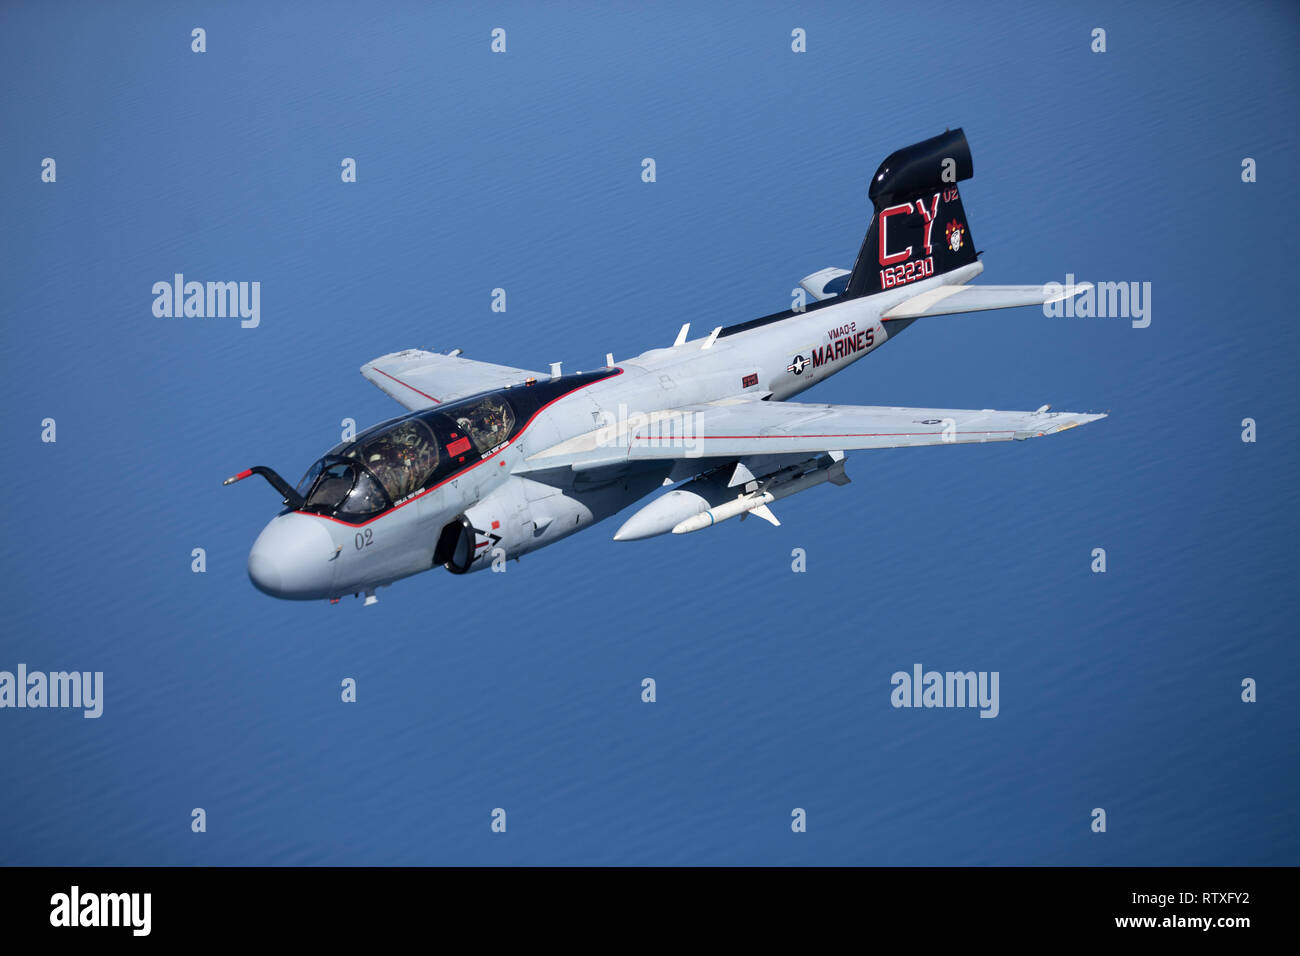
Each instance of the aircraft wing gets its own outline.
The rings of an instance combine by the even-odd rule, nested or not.
[[[825,452],[1019,440],[1056,433],[1103,418],[1107,415],[1049,411],[1047,405],[1036,411],[1015,411],[826,405],[734,399],[668,409],[576,436],[530,456],[525,471],[561,467],[578,471],[605,469],[629,462],[657,460],[744,459],[766,456],[821,454]]]
[[[445,354],[409,349],[380,357],[363,365],[360,370],[362,375],[409,410],[421,410],[477,393],[522,382],[529,377],[540,378],[549,377],[542,373],[462,358],[454,354]]]
[[[1091,287],[1089,283],[1065,287],[1055,283],[1043,285],[943,285],[907,299],[885,312],[882,319],[887,320],[1039,305],[1071,297]]]
[[[1048,411],[1046,406],[1037,411],[1012,411],[829,405],[746,400],[685,407],[682,423],[655,429],[652,425],[639,429],[628,437],[628,460],[640,460],[688,457],[687,451],[708,458],[871,449],[1018,440],[1052,434],[1107,417],[1103,415]]]

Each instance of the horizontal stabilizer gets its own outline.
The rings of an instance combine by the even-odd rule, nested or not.
[[[817,301],[822,301],[836,296],[844,292],[848,283],[849,270],[833,267],[828,267],[803,278],[799,283],[802,288]]]
[[[1066,287],[1056,283],[1042,285],[945,285],[911,297],[884,313],[883,320],[899,319],[1040,305],[1072,297],[1087,290],[1091,285],[1087,283]]]

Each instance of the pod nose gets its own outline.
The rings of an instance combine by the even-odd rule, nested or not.
[[[294,513],[278,516],[270,522],[255,541],[248,557],[248,572],[251,582],[262,592],[274,597],[293,600],[309,600],[331,597],[336,565],[334,559],[336,547],[320,520]]]

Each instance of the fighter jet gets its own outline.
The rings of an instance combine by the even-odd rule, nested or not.
[[[364,364],[360,372],[407,410],[326,452],[294,487],[269,468],[256,466],[227,479],[226,485],[258,473],[281,494],[285,508],[261,531],[248,556],[251,583],[271,597],[297,600],[330,599],[353,593],[372,605],[377,588],[436,567],[460,574],[496,567],[582,531],[660,489],[660,494],[631,514],[612,537],[620,542],[701,531],[733,517],[755,516],[776,525],[771,503],[824,483],[846,485],[845,455],[856,450],[1021,440],[1061,432],[1106,416],[1068,412],[976,410],[808,404],[789,400],[872,353],[921,318],[1042,304],[1083,292],[1080,287],[966,285],[982,272],[957,184],[974,175],[966,135],[958,128],[894,152],[879,166],[867,189],[874,213],[852,269],[826,268],[800,281],[807,298],[792,309],[693,336],[685,324],[672,344],[592,371],[564,374],[556,363],[548,374],[421,350],[397,351]]]

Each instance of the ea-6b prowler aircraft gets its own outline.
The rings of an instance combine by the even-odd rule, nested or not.
[[[361,373],[409,411],[326,452],[294,488],[266,466],[247,469],[225,483],[260,473],[283,497],[286,508],[264,528],[249,553],[248,572],[255,587],[274,597],[303,600],[365,594],[370,605],[376,588],[438,566],[461,575],[540,549],[613,515],[657,489],[678,483],[633,513],[613,535],[616,542],[703,530],[733,516],[756,515],[776,525],[770,503],[824,482],[846,485],[845,453],[852,450],[1016,440],[1057,433],[1105,416],[1067,412],[975,410],[804,404],[788,400],[876,350],[919,318],[1031,305],[1063,299],[1087,287],[966,286],[981,270],[956,182],[972,177],[972,157],[960,128],[897,151],[883,161],[868,187],[874,215],[852,270],[825,268],[800,282],[814,303],[689,338],[685,325],[673,344],[594,371],[551,375],[419,350],[395,352],[363,365]]]

